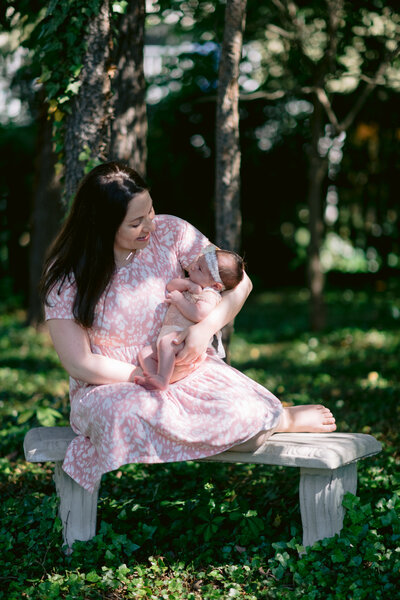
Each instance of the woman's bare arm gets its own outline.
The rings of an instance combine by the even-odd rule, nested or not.
[[[188,364],[196,360],[206,351],[209,341],[213,335],[228,323],[234,319],[242,307],[252,289],[252,283],[245,272],[243,279],[235,288],[222,293],[222,301],[201,321],[191,326],[176,336],[176,344],[185,342],[183,349],[179,352],[176,358],[178,364]]]
[[[71,377],[92,384],[107,384],[133,381],[133,376],[141,374],[141,370],[133,365],[101,355],[92,353],[87,333],[84,328],[72,320],[64,319],[51,319],[47,321],[50,333],[54,346],[62,364]]]

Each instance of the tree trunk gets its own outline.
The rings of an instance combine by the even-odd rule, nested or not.
[[[323,237],[322,202],[322,187],[327,171],[328,159],[319,154],[319,142],[323,135],[324,122],[323,115],[323,109],[316,96],[313,103],[314,109],[311,119],[311,145],[309,153],[309,184],[308,191],[309,225],[310,240],[308,250],[308,281],[310,293],[310,319],[312,331],[320,331],[325,326],[325,309],[323,296],[324,284],[324,274],[321,266],[320,253]]]
[[[47,118],[47,105],[43,105],[43,113],[40,120],[42,125],[38,146],[38,157],[36,171],[36,182],[31,217],[31,238],[29,250],[29,301],[27,321],[31,325],[37,326],[43,319],[43,309],[38,292],[38,284],[40,279],[46,251],[59,229],[62,218],[65,212],[61,202],[61,189],[59,177],[55,174],[56,157],[52,149],[52,121]]]
[[[241,158],[239,142],[239,91],[238,80],[246,13],[246,0],[227,0],[225,15],[224,34],[219,67],[218,90],[216,118],[216,175],[215,198],[216,224],[216,240],[218,245],[226,249],[238,251],[240,247],[241,225],[240,194],[240,164]],[[229,343],[233,328],[233,321],[224,328],[222,335],[228,362],[229,362]]]
[[[110,36],[111,32],[109,8],[109,0],[104,0],[97,15],[90,19],[88,23],[88,32],[86,38],[87,50],[83,60],[83,66],[80,76],[80,86],[79,91],[73,102],[71,114],[67,117],[65,143],[65,195],[64,200],[68,204],[75,193],[78,183],[84,174],[85,166],[84,161],[78,159],[81,152],[86,151],[88,155],[88,161],[105,160],[108,156],[110,121],[110,103],[111,97],[108,64],[110,52]]]
[[[238,251],[240,245],[241,223],[240,198],[240,162],[241,158],[239,143],[239,89],[238,85],[239,65],[241,57],[243,32],[245,24],[246,0],[228,0],[226,5],[224,35],[219,67],[218,92],[216,118],[216,181],[215,196],[216,218],[216,237],[218,245],[228,249]]]
[[[113,99],[114,119],[112,123],[110,153],[110,158],[124,161],[144,175],[146,170],[147,148],[147,120],[145,96],[145,83],[143,63],[144,30],[145,20],[145,0],[130,0],[126,13],[122,16],[119,31],[117,54],[115,58],[116,72],[113,82],[114,95]]]

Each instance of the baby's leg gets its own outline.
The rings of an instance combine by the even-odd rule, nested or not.
[[[177,353],[181,348],[181,345],[178,346],[172,343],[176,336],[176,331],[172,331],[159,338],[157,344],[158,366],[156,373],[154,369],[145,372],[145,378],[135,377],[135,382],[149,389],[165,390],[168,386],[175,366],[175,357]]]
[[[177,352],[181,349],[175,344],[173,344],[173,340],[176,339],[176,332],[172,331],[159,339],[157,344],[158,366],[157,375],[151,380],[160,386],[159,389],[165,389],[168,387],[175,365],[175,359]]]
[[[157,372],[158,364],[156,350],[154,346],[149,345],[142,348],[140,352],[138,357],[139,363],[145,375],[150,374],[156,374]]]

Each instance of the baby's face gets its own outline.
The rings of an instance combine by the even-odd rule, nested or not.
[[[206,260],[204,255],[199,256],[188,268],[189,279],[193,282],[201,286],[202,288],[207,287],[211,287],[215,283],[208,268]]]

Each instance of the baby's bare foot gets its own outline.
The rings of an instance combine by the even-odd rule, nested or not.
[[[321,405],[300,405],[292,407],[285,407],[282,414],[281,420],[276,430],[278,432],[300,432],[321,433],[332,432],[336,430],[335,419],[329,409]]]
[[[158,375],[153,375],[145,374],[144,378],[140,376],[135,376],[134,383],[138,384],[146,389],[151,390],[158,390],[162,391],[168,388],[168,382],[165,382],[162,378],[157,376]]]

